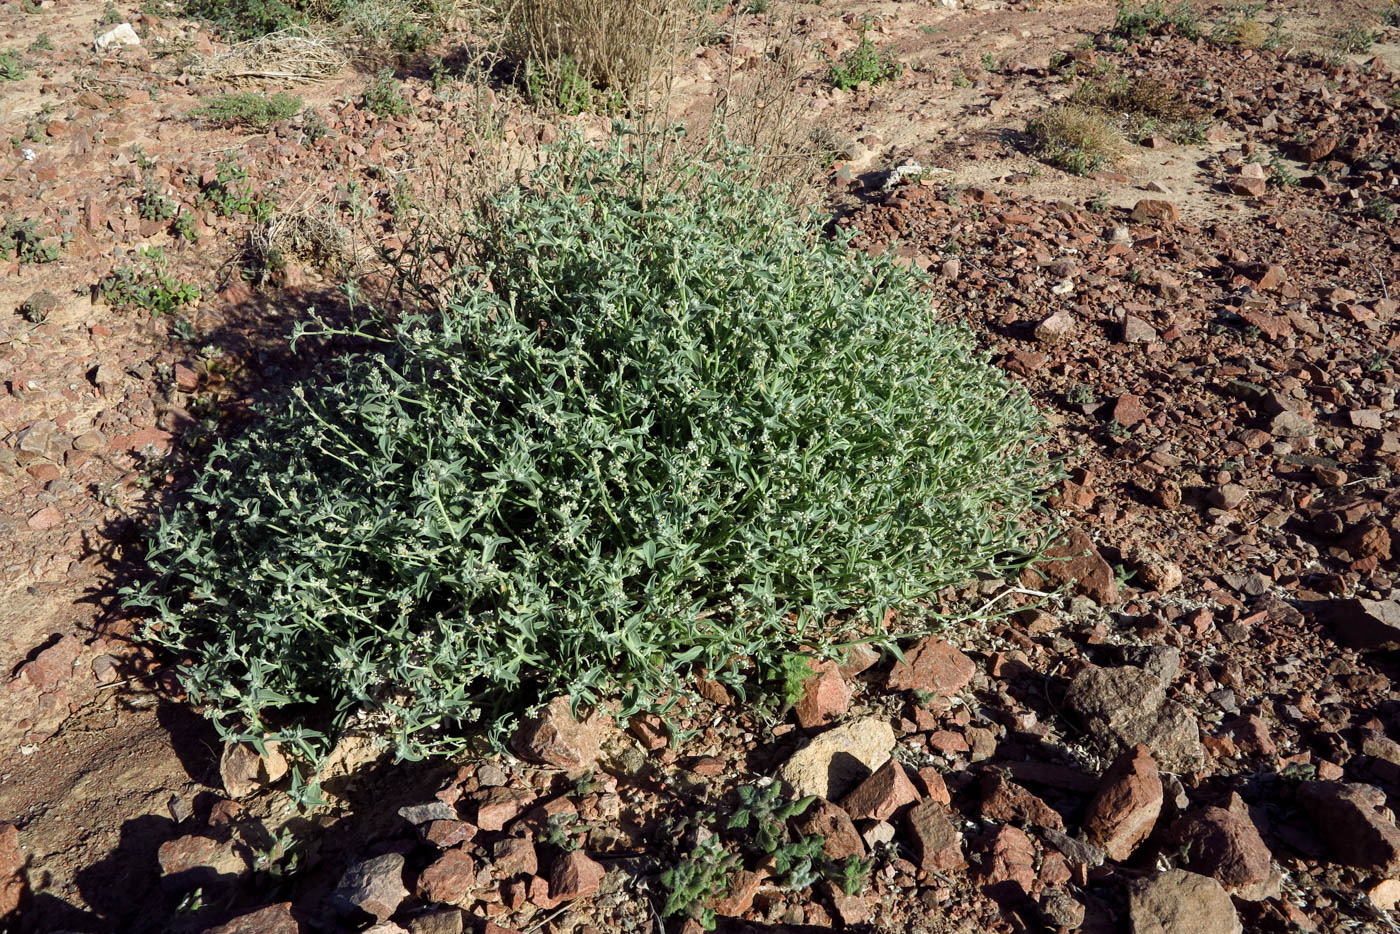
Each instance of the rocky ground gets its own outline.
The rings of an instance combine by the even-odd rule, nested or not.
[[[1068,476],[1049,498],[1067,538],[1019,582],[981,581],[904,620],[903,660],[862,648],[818,668],[792,710],[760,710],[702,680],[674,724],[575,717],[556,704],[517,738],[515,756],[390,765],[367,737],[352,737],[326,767],[326,806],[303,814],[289,803],[280,757],[219,746],[158,659],[134,645],[114,592],[128,576],[133,528],[168,488],[175,456],[241,419],[250,395],[305,365],[284,350],[289,324],[310,305],[335,306],[337,284],[366,245],[394,245],[397,184],[421,171],[421,154],[470,145],[470,126],[489,102],[511,140],[551,139],[556,125],[494,87],[488,100],[409,68],[399,74],[411,113],[379,117],[364,106],[370,75],[343,62],[293,89],[310,109],[257,133],[215,127],[188,114],[224,84],[199,67],[227,46],[197,23],[75,0],[0,9],[0,48],[19,50],[26,75],[0,84],[0,122],[12,129],[0,190],[0,215],[34,223],[0,262],[1,645],[7,682],[0,746],[0,926],[19,931],[697,931],[697,921],[663,917],[665,869],[704,844],[703,814],[742,847],[753,839],[725,825],[772,778],[819,799],[786,827],[792,840],[820,833],[825,859],[870,859],[870,881],[852,895],[830,882],[807,883],[758,850],[709,905],[725,931],[1388,931],[1400,893],[1400,702],[1393,683],[1400,640],[1397,325],[1400,290],[1400,31],[1363,4],[1267,4],[1287,39],[1252,50],[1219,39],[1241,11],[1202,7],[1204,35],[1111,36],[1115,10],[1103,5],[845,3],[715,16],[734,41],[698,45],[675,66],[675,112],[704,113],[721,75],[785,29],[810,48],[790,92],[843,155],[816,185],[857,249],[892,250],[927,271],[936,314],[965,326],[1040,401]],[[1025,120],[1096,74],[1175,87],[1207,127],[1193,144],[1149,136],[1123,163],[1080,179],[1030,156]],[[319,205],[358,237],[330,255],[292,255],[268,276],[248,258],[248,231],[264,229],[263,200],[274,218]],[[833,92],[823,62],[855,44],[862,22],[909,67],[891,86]],[[201,296],[155,312],[105,301],[103,284],[126,269],[161,273]],[[130,21],[142,44],[96,52],[92,39]],[[1366,50],[1338,46],[1357,22],[1376,32]],[[602,133],[607,118],[571,118],[582,133]]]

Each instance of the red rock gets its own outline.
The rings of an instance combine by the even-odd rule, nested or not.
[[[1337,641],[1343,645],[1363,651],[1393,651],[1400,648],[1400,603],[1387,600],[1379,601],[1357,598],[1330,601],[1322,614]]]
[[[840,718],[849,707],[850,692],[834,661],[808,661],[808,663],[815,673],[804,682],[802,696],[795,707],[795,714],[800,726],[808,729],[828,724]]]
[[[512,741],[516,751],[527,760],[572,771],[581,771],[594,767],[598,761],[602,741],[606,733],[612,726],[612,720],[605,712],[595,709],[588,712],[582,721],[576,719],[570,709],[570,700],[563,696],[552,699],[541,714],[522,725]]]
[[[528,898],[530,903],[543,910],[550,910],[559,904],[560,900],[550,895],[550,881],[538,876],[530,878],[528,885]]]
[[[470,840],[476,835],[476,827],[467,822],[458,820],[432,820],[421,826],[420,831],[425,840],[441,848],[449,848]]]
[[[157,858],[163,879],[175,877],[182,887],[194,888],[201,884],[207,885],[221,877],[240,877],[248,871],[248,863],[232,843],[197,834],[189,834],[164,842],[158,849]]]
[[[881,657],[879,652],[868,643],[858,642],[848,647],[843,660],[838,665],[838,670],[842,678],[849,681],[878,663]],[[887,614],[887,625],[893,618],[893,614]]]
[[[861,783],[840,804],[852,820],[871,820],[886,821],[902,808],[919,800],[919,794],[908,777],[902,764],[893,758]]]
[[[1000,772],[994,770],[985,773],[980,783],[980,813],[984,819],[1019,824],[1027,824],[1059,831],[1064,829],[1063,818],[1043,801],[1022,787],[1007,780]]]
[[[1233,720],[1228,726],[1236,747],[1245,752],[1265,756],[1272,756],[1276,754],[1277,748],[1271,737],[1267,724],[1256,715],[1248,715]]]
[[[942,804],[947,805],[951,803],[951,797],[942,774],[935,767],[925,767],[918,770],[917,775],[925,790],[925,796]]]
[[[1089,804],[1083,824],[1085,836],[1090,842],[1103,848],[1111,858],[1120,861],[1128,859],[1136,848],[1151,832],[1160,813],[1163,802],[1163,789],[1155,760],[1147,746],[1140,744],[1119,757],[1104,774],[1099,790]]]
[[[474,886],[477,869],[471,854],[462,848],[454,848],[446,851],[420,874],[416,885],[418,894],[427,902],[454,904],[464,901]]]
[[[729,890],[724,896],[714,900],[711,905],[717,915],[727,917],[739,917],[745,915],[752,907],[756,896],[766,877],[761,873],[740,869],[733,877]]]
[[[1135,204],[1131,217],[1134,223],[1142,224],[1152,221],[1175,224],[1179,219],[1179,211],[1176,205],[1169,201],[1154,199],[1141,199]]]
[[[15,672],[15,680],[31,686],[41,693],[52,692],[65,684],[73,677],[74,667],[82,651],[82,644],[71,635],[65,634],[51,645],[36,654],[33,659],[21,665]]]
[[[905,816],[905,826],[919,860],[919,868],[926,872],[958,870],[966,865],[961,848],[961,836],[951,822],[947,808],[936,801],[925,799],[909,809]]]
[[[26,884],[23,872],[25,860],[19,845],[19,830],[14,824],[0,821],[0,919],[9,918],[16,912],[24,896]]]
[[[1230,898],[1214,879],[1184,870],[1174,869],[1132,882],[1129,887],[1129,912],[1130,930],[1138,934],[1239,934],[1241,926]]]
[[[1004,825],[999,828],[991,839],[979,868],[979,873],[990,886],[1013,882],[1029,895],[1036,880],[1037,853],[1035,844],[1025,832],[1013,826]]]
[[[524,789],[499,786],[490,788],[478,795],[476,825],[483,831],[499,831],[526,810],[536,799],[535,792]]]
[[[185,364],[176,363],[173,370],[176,386],[181,391],[189,392],[198,388],[199,382],[199,376],[197,372]]]
[[[668,733],[663,722],[653,714],[638,714],[629,719],[628,730],[647,750],[654,751],[664,748],[669,742]]]
[[[1018,375],[1028,376],[1040,370],[1048,361],[1048,355],[1039,352],[1014,349],[1007,353],[1001,364],[1008,370]]]
[[[62,524],[64,516],[55,506],[46,506],[36,512],[28,518],[27,524],[30,529],[36,531],[46,531]]]
[[[896,663],[887,677],[886,686],[889,690],[924,691],[942,696],[956,693],[971,681],[976,669],[972,660],[945,640],[934,637],[924,637],[907,651],[904,660]]]
[[[805,834],[823,836],[823,852],[829,859],[838,860],[851,856],[864,856],[866,847],[846,810],[822,798],[818,798],[798,820],[798,827]]]
[[[1045,559],[1022,572],[1022,584],[1027,587],[1053,589],[1073,583],[1075,593],[1086,595],[1102,605],[1116,604],[1119,599],[1119,588],[1113,568],[1103,559],[1087,534],[1082,529],[1072,528],[1063,543],[1047,551]]]
[[[284,902],[265,907],[237,917],[221,925],[206,929],[202,934],[299,934],[301,926],[292,915],[292,903]]]
[[[1134,394],[1124,393],[1117,398],[1113,411],[1113,419],[1119,424],[1125,427],[1132,427],[1145,420],[1147,415],[1142,406],[1142,400]]]
[[[560,900],[569,900],[592,895],[597,891],[601,884],[605,874],[604,868],[582,851],[572,851],[557,859],[551,869],[549,893],[551,897]]]
[[[516,929],[504,927],[492,921],[488,920],[482,930],[482,934],[520,934]],[[538,906],[543,908],[544,906]]]
[[[1229,180],[1228,185],[1231,192],[1240,196],[1257,198],[1263,196],[1267,190],[1267,180],[1260,178],[1253,178],[1241,175]]]

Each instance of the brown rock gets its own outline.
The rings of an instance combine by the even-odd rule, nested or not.
[[[264,907],[250,913],[241,915],[221,925],[206,929],[202,934],[299,934],[301,927],[292,914],[290,901]]]
[[[909,809],[905,816],[905,826],[919,860],[919,868],[926,872],[958,870],[966,865],[960,844],[961,836],[951,822],[947,808],[938,802],[927,799]]]
[[[248,863],[232,843],[197,834],[188,834],[165,842],[158,848],[157,857],[163,881],[169,880],[185,889],[209,885],[223,877],[240,877],[248,871]]]
[[[597,891],[601,884],[605,874],[605,868],[581,851],[572,851],[557,859],[551,869],[549,894],[552,898],[560,900],[569,900],[592,895]]]
[[[1043,343],[1057,343],[1067,339],[1072,335],[1076,328],[1075,318],[1069,312],[1061,311],[1053,314],[1038,324],[1034,332],[1035,339]]]
[[[55,506],[46,506],[32,514],[27,520],[27,524],[30,529],[36,531],[47,531],[63,523],[63,514]]]
[[[1062,831],[1064,827],[1062,816],[1042,800],[1022,787],[1008,780],[997,770],[986,772],[980,782],[981,803],[980,812],[984,819],[1020,824],[1028,824],[1038,827]]]
[[[850,698],[850,692],[834,661],[807,662],[815,673],[804,682],[803,693],[794,710],[799,725],[809,729],[825,725],[839,719],[848,709]]]
[[[1105,773],[1098,791],[1088,807],[1083,825],[1086,839],[1104,849],[1110,858],[1120,861],[1128,859],[1137,847],[1151,832],[1160,813],[1163,802],[1163,790],[1156,764],[1146,745],[1139,744],[1118,758]]]
[[[1260,178],[1255,178],[1243,175],[1239,175],[1229,181],[1228,186],[1231,192],[1240,196],[1257,198],[1263,196],[1267,191],[1267,180]]]
[[[896,743],[894,731],[888,722],[876,717],[869,717],[847,723],[819,734],[788,758],[779,769],[777,777],[791,787],[799,796],[816,795],[831,800],[841,797],[888,761]]]
[[[881,657],[880,652],[867,642],[857,642],[846,649],[844,658],[838,665],[838,670],[842,678],[849,681],[878,663]]]
[[[463,912],[456,908],[444,908],[416,914],[404,923],[409,934],[463,934],[465,926]]]
[[[1332,153],[1336,148],[1339,141],[1337,137],[1329,135],[1320,135],[1305,143],[1298,144],[1295,149],[1297,158],[1301,161],[1309,163],[1320,161]]]
[[[1248,498],[1248,490],[1242,486],[1232,483],[1227,483],[1210,489],[1207,494],[1207,499],[1210,504],[1224,510],[1234,510]]]
[[[805,834],[823,836],[823,852],[829,859],[838,860],[853,856],[864,856],[866,848],[862,838],[845,810],[823,798],[818,798],[798,820],[798,827]]]
[[[288,764],[277,742],[270,741],[263,744],[267,755],[260,755],[251,743],[227,743],[220,759],[220,774],[225,790],[231,798],[238,799],[282,778],[288,772]]]
[[[1264,843],[1241,798],[1232,792],[1227,808],[1208,807],[1179,819],[1172,825],[1171,837],[1179,845],[1186,848],[1188,869],[1212,877],[1233,893],[1256,900],[1278,893],[1266,891],[1273,877],[1272,855]]]
[[[1014,349],[1007,353],[1002,362],[1003,367],[1009,371],[1018,375],[1028,376],[1043,368],[1048,361],[1048,355],[1039,352]]]
[[[1203,764],[1204,754],[1196,721],[1182,705],[1165,699],[1165,687],[1159,679],[1143,669],[1130,665],[1111,668],[1086,668],[1075,676],[1066,695],[1066,705],[1081,721],[1092,735],[1116,754],[1142,743],[1148,746],[1159,763],[1174,771],[1193,771]]]
[[[497,873],[504,877],[533,876],[538,870],[538,861],[533,839],[526,837],[509,837],[495,842],[492,850],[493,866]]]
[[[903,807],[918,801],[919,794],[908,777],[902,764],[892,758],[866,779],[840,803],[852,820],[888,820]]]
[[[424,839],[437,846],[445,849],[469,841],[475,836],[477,828],[468,822],[457,820],[432,820],[420,826],[419,830]]]
[[[1390,812],[1385,808],[1385,794],[1373,786],[1362,784],[1314,781],[1303,783],[1298,792],[1299,802],[1313,822],[1319,835],[1329,846],[1335,861],[1382,874],[1390,874],[1400,871],[1400,833]]]
[[[724,896],[714,900],[711,905],[717,915],[727,917],[739,917],[744,915],[752,908],[754,900],[765,878],[762,873],[745,870],[739,870],[734,876],[728,891]]]
[[[1131,934],[1240,934],[1242,928],[1228,894],[1211,878],[1179,869],[1174,869],[1133,883],[1129,890],[1129,918]]]
[[[416,886],[418,894],[427,902],[454,904],[464,901],[472,890],[476,879],[476,865],[470,853],[460,847],[446,851],[420,873]]]
[[[554,698],[540,715],[524,724],[514,737],[513,744],[517,752],[527,760],[571,771],[582,771],[595,767],[601,754],[601,745],[606,734],[613,726],[611,717],[601,710],[591,710],[581,722],[571,712],[569,699],[563,696]]]
[[[1119,599],[1119,589],[1113,569],[1102,557],[1086,533],[1080,529],[1071,529],[1063,543],[1045,552],[1047,557],[1022,573],[1022,581],[1025,586],[1055,588],[1072,584],[1074,592],[1089,597],[1102,605],[1116,604]]]
[[[976,669],[972,660],[945,640],[934,637],[924,637],[908,650],[903,661],[896,662],[885,681],[889,690],[920,690],[943,696],[954,694],[971,681]]]
[[[1142,224],[1154,221],[1173,224],[1179,221],[1179,211],[1176,205],[1169,201],[1154,199],[1141,199],[1134,206],[1131,217],[1134,223]]]

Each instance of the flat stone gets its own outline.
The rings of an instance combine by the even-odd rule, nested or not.
[[[779,769],[777,777],[793,789],[799,796],[814,795],[832,800],[840,799],[852,788],[888,761],[896,743],[894,730],[886,720],[872,717],[850,722],[818,735],[791,756]]]
[[[1000,771],[993,770],[984,774],[980,782],[980,814],[985,819],[1058,830],[1064,830],[1063,820],[1059,813],[1026,789],[1008,780]]]
[[[925,637],[917,642],[904,653],[904,660],[895,663],[886,680],[887,690],[923,691],[941,696],[953,695],[971,682],[976,670],[975,663],[958,649],[945,640],[935,637]]]
[[[502,786],[488,788],[476,797],[477,807],[476,824],[481,830],[491,832],[499,831],[521,814],[536,800],[536,794],[531,790]]]
[[[1080,529],[1070,529],[1062,543],[1048,550],[1044,559],[1022,572],[1022,582],[1025,587],[1052,589],[1071,585],[1073,593],[1089,597],[1101,605],[1112,605],[1119,601],[1119,589],[1114,571],[1094,546],[1087,533]]]
[[[1217,882],[1209,877],[1178,869],[1174,869],[1133,883],[1129,886],[1129,921],[1132,934],[1241,934],[1242,927],[1229,896]]]
[[[405,922],[405,927],[409,934],[463,934],[465,927],[463,912],[456,908],[442,908],[414,915]]]
[[[1077,715],[1088,731],[1116,756],[1140,743],[1148,746],[1157,762],[1170,771],[1194,771],[1204,764],[1204,752],[1195,720],[1183,706],[1165,698],[1165,685],[1142,668],[1127,665],[1109,668],[1086,668],[1075,676],[1066,695],[1066,706]]]

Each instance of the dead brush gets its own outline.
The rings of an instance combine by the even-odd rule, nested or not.
[[[284,212],[280,212],[250,230],[244,253],[244,265],[254,269],[260,284],[285,276],[288,263],[295,262],[317,268],[330,277],[342,277],[359,265],[350,231],[325,213],[303,206]]]
[[[504,0],[497,14],[504,28],[504,52],[522,69],[522,76],[535,97],[550,100],[578,97],[575,85],[580,82],[630,101],[648,88],[658,68],[670,64],[678,46],[679,36],[693,9],[681,0]]]
[[[349,60],[329,32],[307,27],[293,27],[241,42],[207,56],[201,56],[188,68],[192,74],[224,80],[251,79],[293,81],[313,81],[332,77],[347,65]]]
[[[1112,164],[1122,157],[1127,149],[1127,142],[1120,129],[1102,113],[1075,103],[1060,103],[1048,108],[1028,123],[1027,130],[1035,152],[1047,162],[1073,174],[1085,175]]]
[[[1226,32],[1226,38],[1229,43],[1239,48],[1249,50],[1260,50],[1268,47],[1274,31],[1263,23],[1251,18],[1243,18],[1230,25]]]
[[[1086,82],[1074,93],[1073,101],[1081,106],[1109,113],[1151,118],[1160,121],[1173,122],[1198,118],[1201,110],[1185,100],[1177,89],[1156,80],[1147,78],[1121,78],[1110,82]]]

